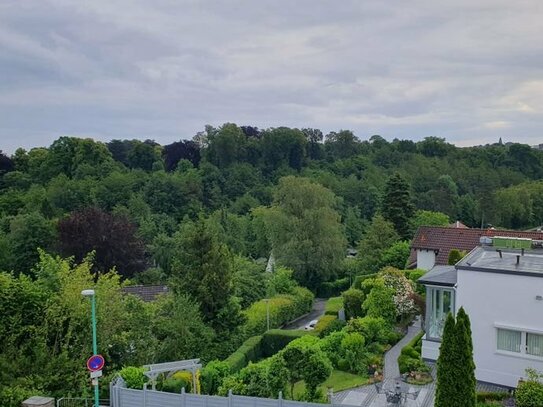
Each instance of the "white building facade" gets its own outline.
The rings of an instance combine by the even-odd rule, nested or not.
[[[422,355],[425,359],[436,360],[439,355],[439,346],[445,318],[448,312],[455,313],[462,305],[470,318],[477,380],[514,388],[520,379],[526,377],[525,370],[531,367],[543,373],[543,250],[538,248],[530,249],[505,249],[489,246],[482,246],[475,249],[455,266],[436,267],[419,280],[427,289],[426,333],[423,342]]]

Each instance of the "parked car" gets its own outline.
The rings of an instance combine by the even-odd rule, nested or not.
[[[303,328],[306,330],[314,330],[316,325],[317,325],[318,321],[319,320],[312,320]]]

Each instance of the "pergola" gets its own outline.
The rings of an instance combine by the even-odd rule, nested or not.
[[[193,384],[192,389],[194,394],[196,391],[196,371],[202,367],[199,359],[192,359],[180,361],[170,362],[155,364],[143,365],[146,370],[143,374],[150,379],[152,386],[152,390],[156,390],[156,383],[157,379],[160,374],[166,374],[166,377],[170,377],[175,373],[179,371],[190,371],[192,374]]]

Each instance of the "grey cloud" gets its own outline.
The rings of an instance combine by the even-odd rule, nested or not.
[[[206,124],[218,125],[227,121],[262,127],[274,126],[319,127],[325,132],[348,127],[363,139],[378,133],[387,138],[441,136],[465,146],[499,139],[538,143],[543,122],[542,24],[543,10],[540,1],[464,0],[448,3],[423,0],[405,1],[250,1],[96,0],[88,3],[63,0],[10,0],[0,3],[0,149],[12,151],[19,146],[47,145],[61,134],[90,136],[103,140],[126,137],[153,138],[162,143],[192,136]]]

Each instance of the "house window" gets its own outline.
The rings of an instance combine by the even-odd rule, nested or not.
[[[536,334],[530,333],[526,333],[526,353],[530,355],[538,356],[543,357],[543,335]]]
[[[441,339],[446,318],[448,313],[450,312],[454,313],[454,290],[435,287],[427,287],[427,293],[429,300],[429,308],[427,311],[427,338],[438,340]]]
[[[504,351],[510,353],[516,353],[520,355],[533,356],[543,358],[543,333],[536,333],[504,328],[497,328],[497,351]]]
[[[516,331],[512,330],[497,328],[497,349],[500,350],[519,353],[521,352],[521,344],[522,336],[520,331]]]

